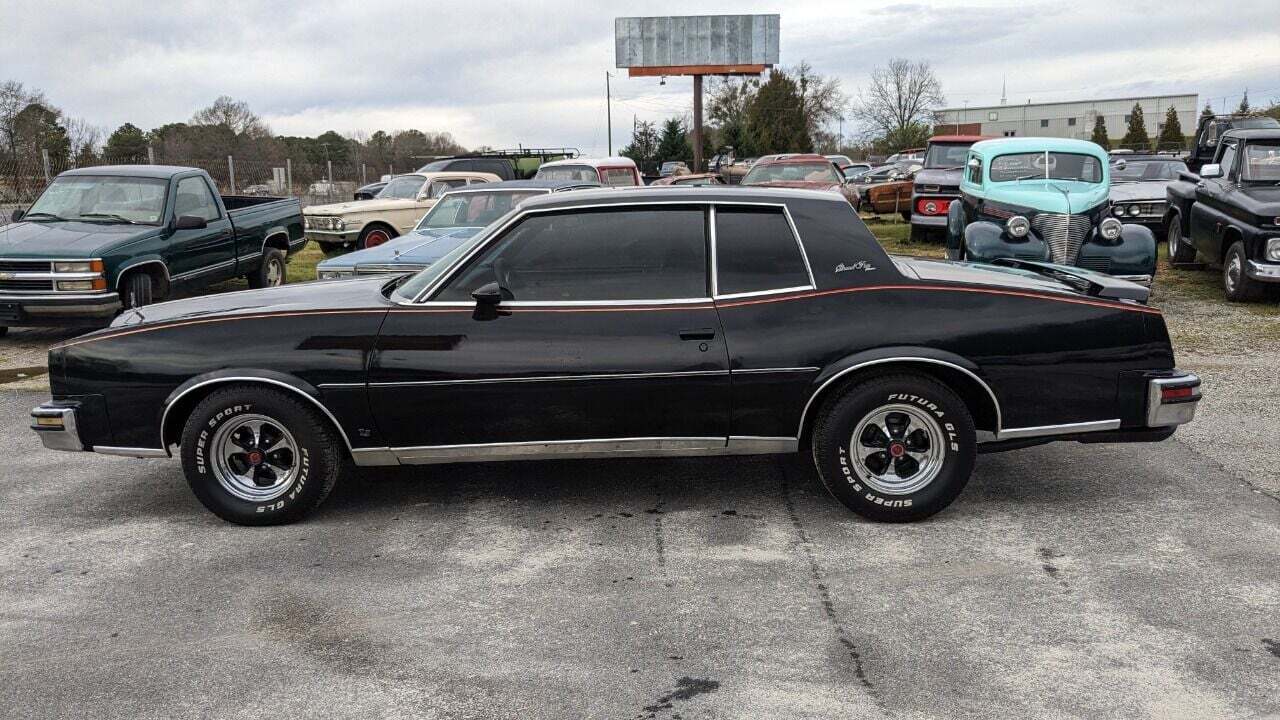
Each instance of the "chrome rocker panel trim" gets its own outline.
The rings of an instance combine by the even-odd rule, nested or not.
[[[123,447],[101,446],[93,446],[92,451],[97,454],[113,456],[137,458],[165,458],[169,457],[169,453],[163,449],[147,448]]]
[[[763,454],[784,454],[798,452],[799,444],[797,438],[783,437],[732,436],[727,439],[722,437],[667,437],[584,439],[578,440],[493,443],[390,448],[365,448],[352,450],[353,461],[360,466],[442,464],[451,463],[514,460],[596,458],[604,456],[653,457],[682,457]]]
[[[1004,429],[998,433],[997,439],[1002,440],[1032,438],[1095,432],[1112,431],[1120,429],[1122,421],[1118,419],[1111,420],[1091,421],[1064,424]]]

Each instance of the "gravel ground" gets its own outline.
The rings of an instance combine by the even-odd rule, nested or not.
[[[343,485],[311,521],[279,528],[241,528],[223,523],[199,506],[172,463],[43,451],[21,423],[0,423],[0,654],[0,717],[437,718],[1256,718],[1280,714],[1280,502],[1256,493],[1183,443],[1118,446],[1053,445],[980,458],[973,481],[952,508],[928,522],[905,526],[867,523],[827,496],[803,458],[582,461],[423,468],[365,475]],[[41,395],[0,392],[0,417],[19,417]]]

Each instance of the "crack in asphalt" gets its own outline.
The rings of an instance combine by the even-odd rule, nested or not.
[[[1221,462],[1203,453],[1186,441],[1174,436],[1172,440],[1202,460],[1212,465],[1224,474],[1235,478],[1252,491],[1280,503],[1280,494],[1258,486],[1249,481],[1242,473],[1229,469]]]
[[[859,683],[881,708],[885,709],[878,690],[870,680],[865,671],[862,655],[846,627],[840,618],[828,587],[824,581],[826,576],[812,548],[810,537],[790,492],[790,476],[784,461],[779,459],[777,463],[781,476],[781,492],[785,507],[798,539],[797,545],[801,548],[809,566],[810,576],[823,609],[824,614],[835,634],[837,639],[846,651],[853,664],[854,674]]]

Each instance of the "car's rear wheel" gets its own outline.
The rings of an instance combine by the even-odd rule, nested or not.
[[[246,277],[251,288],[259,288],[276,287],[286,283],[286,270],[287,256],[283,250],[276,248],[266,248],[259,268],[250,273]]]
[[[197,405],[185,423],[180,450],[185,476],[195,495],[207,509],[227,521],[244,525],[271,525],[294,522],[317,508],[333,489],[346,462],[339,437],[325,418],[311,407],[277,389],[251,385],[237,385],[215,391]]]
[[[380,225],[365,228],[359,237],[358,247],[361,249],[366,249],[378,246],[386,243],[395,236],[394,232],[388,228]]]
[[[961,493],[971,476],[976,455],[976,435],[972,417],[962,400],[942,383],[923,375],[896,374],[876,377],[857,383],[828,399],[821,408],[812,435],[813,456],[820,478],[831,494],[856,513],[877,521],[904,522],[926,518],[946,508]]]
[[[1170,219],[1166,227],[1167,235],[1166,240],[1169,259],[1171,266],[1176,267],[1193,263],[1196,259],[1196,251],[1183,241],[1180,216],[1174,215]]]
[[[1227,300],[1234,302],[1255,302],[1263,299],[1267,293],[1267,288],[1264,284],[1249,277],[1246,272],[1248,261],[1244,246],[1243,241],[1237,241],[1229,247],[1223,263],[1223,280],[1224,290]]]
[[[153,300],[153,278],[145,271],[136,271],[126,277],[121,293],[123,306],[127,308],[135,308],[151,304]]]

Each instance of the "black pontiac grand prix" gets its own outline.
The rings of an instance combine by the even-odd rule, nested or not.
[[[1075,268],[1014,261],[1003,267],[889,257],[840,195],[789,190],[663,189],[582,192],[531,199],[417,275],[335,281],[175,301],[127,311],[107,329],[71,340],[49,352],[53,400],[33,410],[34,427],[48,448],[140,457],[180,455],[187,481],[206,508],[233,523],[266,524],[294,521],[320,505],[350,461],[361,466],[566,457],[810,453],[830,493],[856,512],[876,520],[909,521],[935,514],[955,499],[969,479],[977,452],[1020,448],[1052,440],[1099,442],[1159,441],[1192,418],[1200,393],[1196,376],[1176,370],[1165,323],[1140,286]]]

